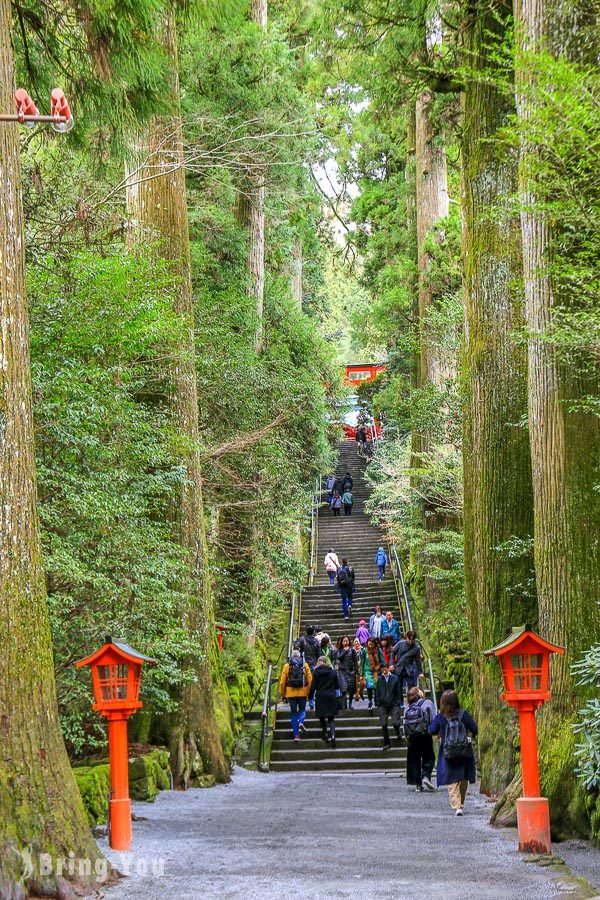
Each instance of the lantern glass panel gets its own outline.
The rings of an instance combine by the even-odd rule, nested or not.
[[[98,676],[101,699],[103,701],[127,700],[128,664],[123,664],[113,665],[104,665],[98,667]]]
[[[541,691],[542,687],[542,675],[544,655],[540,654],[515,654],[511,655],[511,663],[513,671],[514,685],[516,691]]]

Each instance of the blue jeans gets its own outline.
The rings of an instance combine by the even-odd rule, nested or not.
[[[331,571],[327,573],[329,576],[329,582],[330,586],[334,586],[336,577],[336,573],[335,571]]]
[[[379,577],[378,580],[381,581],[384,576],[385,572],[386,565],[385,563],[381,565],[377,564],[378,573]]]
[[[348,591],[347,589],[340,587],[340,592],[342,600],[343,612],[344,617],[347,617],[350,609],[352,605],[352,590]]]
[[[312,708],[314,705],[314,696],[315,692],[314,673],[316,662],[313,664],[309,663],[309,666],[313,679],[309,693],[308,697],[308,701]]]
[[[299,736],[299,726],[304,722],[306,713],[306,697],[290,697],[289,701],[291,717],[291,725],[294,736]]]

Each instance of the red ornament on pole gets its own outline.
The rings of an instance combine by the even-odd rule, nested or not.
[[[93,708],[108,719],[109,754],[111,785],[110,816],[110,846],[117,850],[129,850],[131,846],[131,803],[129,797],[127,719],[143,706],[139,696],[142,664],[146,663],[152,665],[157,661],[139,653],[127,644],[107,638],[106,643],[93,654],[75,663],[78,668],[86,665],[91,667],[94,698]]]
[[[22,124],[26,124],[30,127],[34,126],[35,122],[29,121],[25,122],[25,117],[37,117],[39,113],[33,101],[24,88],[18,88],[15,93],[15,103],[18,121]]]
[[[74,121],[69,105],[63,92],[60,88],[54,88],[51,93],[51,114],[56,120],[52,127],[57,131],[62,133],[70,131],[73,127]]]
[[[495,656],[499,658],[505,692],[500,696],[510,705],[516,708],[519,714],[523,787],[523,797],[517,801],[517,812],[519,847],[522,851],[551,853],[550,822],[548,800],[540,796],[539,770],[535,713],[537,708],[552,698],[549,689],[549,658],[551,653],[564,654],[564,648],[547,642],[532,631],[528,624],[518,628],[514,628],[509,636],[497,646],[483,652],[487,656]]]

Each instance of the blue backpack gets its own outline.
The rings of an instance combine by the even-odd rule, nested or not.
[[[377,553],[376,562],[377,566],[386,564],[386,555],[384,551],[379,551]]]

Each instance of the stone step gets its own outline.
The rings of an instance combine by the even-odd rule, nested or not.
[[[353,759],[368,762],[384,756],[400,764],[406,760],[406,749],[395,746],[385,752],[382,748],[382,739],[378,749],[373,747],[362,748],[346,744],[338,743],[336,734],[336,747],[334,751],[329,744],[321,741],[321,748],[317,749],[306,748],[302,741],[294,742],[290,737],[288,741],[289,749],[272,749],[271,754],[271,762],[275,763],[279,761],[298,760],[300,759],[305,762],[326,761],[330,759],[333,753],[339,750],[345,755],[351,755]]]
[[[388,771],[397,774],[403,774],[405,769],[404,760],[388,756],[390,751],[381,753],[381,758],[362,759],[349,755],[344,751],[340,754],[339,749],[329,749],[330,758],[315,760],[304,759],[291,753],[289,758],[274,761],[270,768],[274,771],[285,772],[339,772],[343,771],[356,772],[378,770]]]

